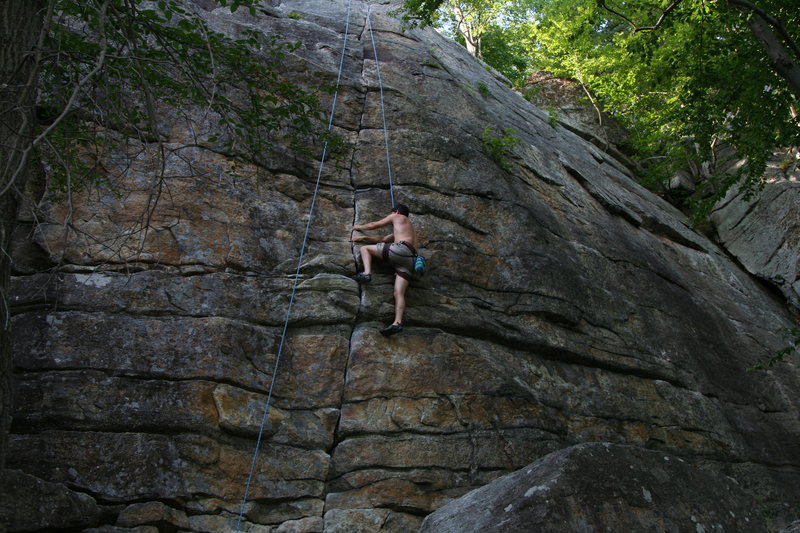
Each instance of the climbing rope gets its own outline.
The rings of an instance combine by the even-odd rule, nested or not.
[[[290,297],[285,316],[282,333],[273,369],[272,377],[265,403],[259,431],[248,477],[246,483],[238,517],[235,531],[239,533],[251,484],[255,471],[263,433],[268,417],[269,409],[278,369],[286,337],[290,317],[300,276],[300,271],[307,243],[322,174],[328,150],[328,141],[324,140],[323,149],[307,222],[295,273]],[[330,132],[332,126],[346,51],[349,29],[352,0],[348,0],[347,12],[343,43],[336,84],[330,111],[327,131]]]
[[[388,177],[390,192],[391,205],[394,210],[395,205],[393,181],[391,164],[389,146],[388,130],[385,112],[383,88],[381,77],[380,67],[374,35],[373,29],[371,23],[371,6],[368,5],[366,21],[369,31],[371,39],[379,88],[381,113],[383,125],[386,157],[388,170]]]

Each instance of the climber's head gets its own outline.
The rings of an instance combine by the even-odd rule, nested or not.
[[[401,214],[405,216],[409,216],[409,208],[404,204],[396,204],[392,211]]]

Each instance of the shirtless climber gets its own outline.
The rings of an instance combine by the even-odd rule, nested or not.
[[[384,237],[362,236],[355,236],[351,238],[351,242],[367,242],[374,243],[359,248],[364,270],[352,278],[364,284],[371,280],[372,260],[376,258],[380,259],[394,267],[396,274],[393,293],[395,302],[395,313],[394,322],[388,326],[380,330],[381,334],[388,336],[398,333],[403,329],[402,320],[405,307],[405,293],[414,272],[414,267],[416,239],[415,231],[408,217],[409,213],[408,206],[398,203],[387,217],[377,221],[353,226],[353,231],[366,231],[392,225],[392,233]]]

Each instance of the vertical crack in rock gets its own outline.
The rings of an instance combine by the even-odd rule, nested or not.
[[[351,227],[359,221],[359,209],[358,192],[355,171],[358,165],[359,147],[367,109],[369,91],[364,82],[366,62],[362,51],[361,87],[350,87],[354,95],[364,94],[357,125],[355,129],[355,141],[356,145],[353,150],[348,171],[350,184],[353,212]],[[333,432],[330,448],[328,452],[332,466],[334,454],[341,441],[340,431],[347,389],[348,374],[354,345],[354,336],[361,317],[365,295],[363,288],[359,282],[358,287],[358,307],[352,318],[347,348],[347,357],[345,362],[341,379],[341,392],[338,403],[339,416]],[[355,243],[351,243],[350,248],[353,261],[353,271],[359,271],[359,249]],[[322,495],[323,505],[321,512],[321,517],[324,523],[326,519],[326,514],[332,510],[328,508],[328,499],[329,489],[326,487]],[[326,485],[333,481],[333,476],[342,473],[334,472],[332,467],[328,469],[328,477],[325,481]],[[366,30],[366,24],[364,24],[358,36],[358,43],[363,47],[363,40]],[[348,235],[352,236],[352,231],[348,231]]]

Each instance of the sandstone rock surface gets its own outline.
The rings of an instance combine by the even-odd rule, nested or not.
[[[15,531],[54,530],[60,528],[82,528],[97,523],[101,514],[101,507],[90,495],[72,490],[60,483],[48,482],[20,471],[12,470],[3,470],[0,479],[0,531]]]
[[[414,532],[427,514],[470,491],[559,450],[598,441],[653,450],[736,480],[750,500],[742,510],[722,502],[703,513],[748,512],[754,507],[771,518],[767,528],[776,531],[792,522],[800,501],[800,375],[791,365],[753,373],[750,368],[786,345],[777,329],[795,324],[787,308],[708,240],[688,228],[679,212],[635,184],[621,161],[557,124],[432,29],[403,31],[391,12],[398,4],[355,1],[334,128],[354,148],[324,172],[259,454],[243,515],[245,531]],[[273,372],[319,162],[280,149],[261,164],[237,166],[209,145],[180,150],[166,161],[168,192],[140,226],[155,147],[129,141],[140,156],[129,173],[108,176],[114,188],[76,192],[72,206],[46,199],[22,216],[13,289],[16,402],[9,467],[78,495],[75,505],[97,506],[77,528],[96,531],[232,531],[237,519]],[[364,23],[369,6],[377,41],[398,200],[409,204],[432,270],[409,289],[405,332],[388,340],[376,332],[392,315],[392,273],[380,269],[366,288],[348,278],[356,270],[349,228],[385,215],[390,205],[375,59]],[[297,83],[333,85],[337,77],[346,1],[273,0],[260,16],[220,9],[205,12],[215,29],[234,35],[249,27],[304,44],[283,62]],[[520,140],[503,165],[488,155],[481,139],[485,128],[513,128]],[[165,111],[172,147],[181,147],[212,127],[201,119],[189,125]],[[19,496],[19,508],[34,509],[47,490],[44,486]],[[631,459],[631,467],[640,472],[646,459]],[[45,523],[19,530],[47,531]]]
[[[419,533],[522,532],[560,533],[567,531],[655,531],[680,532],[701,531],[729,532],[766,531],[766,525],[753,501],[732,478],[700,468],[674,456],[637,447],[588,442],[554,452],[518,471],[498,479],[437,510],[425,519]],[[717,504],[723,500],[729,505],[722,507]]]

